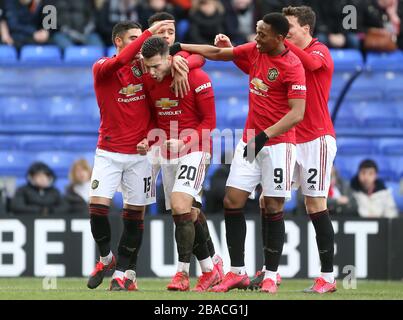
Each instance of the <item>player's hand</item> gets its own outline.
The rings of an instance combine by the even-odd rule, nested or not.
[[[189,69],[187,60],[181,56],[179,55],[177,55],[173,57],[172,65],[172,69],[171,71],[173,76],[174,71],[183,72],[189,73]]]
[[[173,20],[162,20],[164,21],[160,21],[151,26],[148,30],[154,35],[158,33],[159,32],[161,28],[165,28],[169,26],[174,24],[176,22]]]
[[[349,203],[349,198],[346,196],[343,195],[338,198],[337,199],[337,203],[340,205],[345,205]]]
[[[137,145],[137,152],[141,155],[146,155],[149,149],[149,146],[147,138],[145,138],[138,144]]]
[[[176,97],[184,98],[190,90],[190,85],[188,79],[188,74],[185,72],[180,72],[176,71],[173,76],[173,80],[171,85],[170,87],[172,88],[174,92]]]
[[[184,141],[176,139],[169,139],[171,140],[166,140],[164,144],[167,149],[168,150],[173,153],[179,153],[183,149],[185,145]]]
[[[229,37],[223,34],[219,34],[215,36],[214,44],[215,46],[221,48],[229,48],[233,47],[233,46],[231,42]]]
[[[255,159],[258,154],[264,146],[269,139],[269,138],[263,130],[261,133],[260,133],[250,140],[244,148],[243,157],[245,159],[249,162],[252,163]]]

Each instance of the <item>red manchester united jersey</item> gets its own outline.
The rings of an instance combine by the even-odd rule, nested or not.
[[[247,135],[248,129],[255,130],[255,135],[278,122],[282,118],[290,111],[288,99],[305,99],[306,94],[305,77],[304,69],[300,61],[297,56],[287,49],[282,53],[276,56],[260,53],[256,47],[256,43],[248,43],[234,48],[234,58],[238,61],[249,61],[250,65],[249,80],[249,110],[242,141],[246,142],[252,137]],[[269,140],[267,145],[271,145],[281,143],[296,143],[294,128],[285,133]]]
[[[314,140],[323,135],[330,135],[335,137],[335,133],[328,107],[328,102],[331,86],[331,82],[334,69],[334,64],[328,48],[316,39],[313,39],[309,45],[303,50],[288,42],[287,45],[300,59],[305,69],[307,89],[307,95],[305,115],[303,120],[296,127],[297,143],[303,143]]]
[[[118,55],[111,58],[106,57],[99,60],[93,65],[94,86],[97,100],[100,111],[101,121],[99,130],[98,147],[106,151],[128,154],[132,154],[137,153],[136,146],[141,140],[147,136],[148,129],[150,125],[150,111],[147,104],[142,79],[142,75],[144,71],[139,61],[132,64],[133,59],[139,51],[143,42],[152,34],[146,30],[141,36],[130,44]]]
[[[184,98],[177,98],[170,87],[173,78],[170,75],[165,77],[162,82],[158,82],[151,78],[148,74],[144,76],[144,81],[147,95],[148,95],[155,119],[156,124],[158,128],[163,130],[167,139],[181,139],[188,142],[185,154],[191,151],[202,151],[211,152],[211,139],[208,133],[216,127],[216,119],[214,98],[214,94],[210,80],[207,74],[201,69],[194,69],[189,72],[188,78],[191,90]]]

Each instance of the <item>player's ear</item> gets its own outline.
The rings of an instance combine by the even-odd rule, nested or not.
[[[121,48],[123,43],[123,41],[121,37],[117,36],[116,38],[115,36],[114,43],[116,47],[117,48]]]

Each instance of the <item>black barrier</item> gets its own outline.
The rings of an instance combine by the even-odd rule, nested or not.
[[[95,245],[92,238],[88,219],[70,217],[36,218],[27,216],[22,218],[0,219],[0,276],[37,276],[80,277],[88,275],[92,269],[96,258]],[[337,278],[343,278],[354,275],[358,278],[379,279],[403,279],[403,219],[337,219],[333,220],[335,230],[335,270]],[[174,228],[171,216],[146,217],[143,245],[140,254],[137,272],[139,277],[169,277],[176,272],[176,248],[174,242]],[[286,219],[286,241],[279,271],[284,278],[304,278],[317,276],[320,270],[314,231],[311,225],[304,216],[293,219]],[[247,237],[245,252],[247,271],[249,275],[253,274],[263,263],[259,215],[247,215]],[[229,260],[225,242],[225,231],[222,216],[208,216],[211,234],[218,253],[223,256],[225,264],[224,268],[228,270]],[[115,250],[122,225],[119,216],[110,216],[113,248]],[[193,261],[191,271],[193,275],[198,272],[195,261]]]

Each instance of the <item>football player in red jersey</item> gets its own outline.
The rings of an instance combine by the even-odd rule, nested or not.
[[[296,126],[297,154],[293,180],[294,187],[300,186],[302,192],[305,197],[306,209],[311,219],[317,235],[317,244],[322,267],[320,277],[316,279],[313,286],[304,291],[321,293],[332,292],[336,291],[336,282],[333,275],[334,233],[327,208],[327,198],[330,184],[331,170],[337,149],[334,130],[328,108],[328,102],[334,65],[328,48],[317,40],[312,37],[316,18],[314,11],[309,6],[291,7],[283,8],[283,13],[289,21],[290,29],[285,42],[287,47],[299,57],[305,69],[307,86],[307,99],[304,119]],[[220,34],[216,38],[215,45],[222,47],[232,47],[230,39],[224,35]],[[251,287],[260,287],[264,277],[264,272],[258,271],[255,278],[251,282]],[[249,73],[250,65],[241,61],[234,61],[243,72]],[[263,200],[260,207],[265,210]]]
[[[205,59],[201,55],[193,54],[183,51],[178,51],[177,45],[174,45],[176,32],[175,25],[170,25],[167,27],[162,27],[156,35],[163,38],[168,44],[170,48],[170,55],[181,56],[188,60],[189,69],[193,69],[204,66]],[[210,234],[207,222],[206,217],[201,210],[201,203],[195,203],[192,209],[192,214],[198,216],[196,223],[201,223],[205,235],[209,252],[214,264],[220,275],[220,279],[222,279],[224,275],[223,268],[223,259],[215,252],[215,248],[212,240]],[[168,20],[173,20],[174,18],[171,14],[164,12],[160,12],[151,16],[148,21],[150,27],[159,21]],[[178,83],[179,92],[175,92],[176,96],[180,95],[183,99],[184,95],[180,91],[184,92],[189,88],[181,88],[182,83]],[[204,258],[203,254],[200,254],[196,249],[196,257],[200,263]],[[159,171],[159,166],[154,164],[153,171],[157,175]],[[200,238],[203,242],[203,235],[196,236],[196,240]],[[187,80],[188,73],[183,71],[183,75]],[[196,227],[196,232],[200,231],[199,227]],[[195,243],[195,248],[197,248],[199,244]],[[168,197],[165,201],[169,201]]]
[[[151,177],[151,165],[146,157],[138,154],[136,145],[146,137],[149,129],[153,127],[142,81],[142,73],[141,66],[136,58],[144,41],[164,27],[171,25],[174,21],[162,21],[142,33],[140,24],[130,22],[121,22],[114,26],[112,33],[113,42],[117,49],[117,53],[113,58],[101,58],[93,65],[94,87],[101,116],[99,135],[91,180],[90,201],[89,209],[92,234],[100,252],[101,257],[90,277],[87,284],[88,288],[94,289],[102,283],[106,271],[117,267],[110,286],[110,290],[136,290],[137,286],[134,268],[141,243],[144,226],[143,222],[145,205],[155,202],[155,196],[150,185]],[[111,233],[108,216],[111,200],[120,184],[124,200],[124,206],[122,214],[124,228],[119,242],[117,259],[113,256],[110,246]]]
[[[246,225],[243,210],[246,200],[257,184],[261,183],[266,207],[262,218],[265,259],[268,263],[261,291],[272,293],[277,292],[277,271],[285,237],[283,211],[285,198],[291,197],[291,183],[295,160],[295,125],[302,120],[304,115],[306,90],[304,69],[298,57],[287,49],[283,42],[289,31],[289,23],[281,13],[272,13],[264,16],[263,20],[258,22],[256,41],[233,48],[219,48],[211,46],[181,45],[182,49],[190,52],[199,53],[212,60],[233,60],[244,61],[250,65],[249,102],[249,110],[242,141],[238,144],[232,163],[224,201],[227,244],[231,259],[231,269],[220,284],[212,288],[212,291],[224,292],[234,288],[247,288],[249,283],[244,261],[244,245],[246,233]]]
[[[194,69],[189,72],[190,92],[182,98],[177,98],[170,88],[172,80],[171,69],[172,57],[169,53],[168,43],[160,37],[153,37],[144,42],[142,50],[145,65],[150,72],[144,77],[146,91],[151,103],[150,107],[155,116],[157,128],[161,129],[159,134],[161,165],[167,209],[172,209],[172,213],[176,227],[175,234],[179,259],[177,272],[167,287],[170,290],[185,291],[189,290],[189,270],[191,256],[196,242],[198,252],[195,256],[202,257],[200,261],[202,272],[194,291],[205,291],[221,280],[217,268],[215,268],[206,243],[206,238],[201,224],[197,219],[197,214],[192,214],[192,207],[195,201],[201,203],[200,195],[205,175],[205,170],[211,156],[211,142],[210,133],[215,127],[215,113],[214,94],[209,77],[200,69]],[[196,239],[203,236],[205,239]]]
[[[333,272],[334,244],[334,232],[327,206],[327,200],[331,178],[331,171],[337,149],[335,132],[329,111],[328,104],[334,65],[329,49],[312,36],[315,25],[315,12],[308,6],[291,7],[283,8],[283,14],[289,20],[290,28],[287,38],[286,44],[300,59],[305,69],[308,91],[305,118],[296,126],[297,152],[297,158],[293,181],[296,187],[300,186],[305,199],[306,210],[315,229],[317,245],[321,264],[321,276],[316,278],[312,287],[305,290],[307,292],[323,293],[336,291],[336,283]]]

